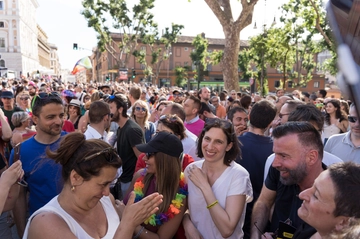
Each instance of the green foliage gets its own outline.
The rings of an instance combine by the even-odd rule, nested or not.
[[[188,80],[188,76],[187,71],[189,70],[183,67],[176,67],[175,70],[176,79],[175,82],[177,86],[182,87]]]
[[[181,30],[185,27],[182,25],[172,24],[171,29],[165,28],[164,34],[160,37],[157,31],[153,31],[157,33],[153,34],[144,35],[140,38],[143,44],[147,44],[150,51],[150,55],[147,55],[145,51],[141,54],[134,52],[134,56],[136,56],[138,62],[146,66],[151,66],[152,69],[155,69],[155,72],[152,71],[152,75],[154,77],[156,85],[158,79],[161,66],[164,61],[169,59],[171,52],[171,45],[177,42],[177,37],[181,34]],[[150,61],[147,56],[151,56]]]
[[[177,36],[181,33],[182,25],[173,24],[170,30],[166,27],[164,35],[159,36],[158,25],[153,19],[154,17],[150,10],[154,8],[154,4],[155,0],[142,0],[138,3],[133,5],[131,11],[127,5],[130,1],[122,0],[83,0],[82,2],[84,9],[81,14],[88,20],[88,26],[93,28],[97,32],[98,48],[101,51],[108,51],[116,60],[121,67],[126,67],[131,55],[135,55],[137,62],[145,65],[144,76],[154,76],[157,80],[162,61],[168,58],[171,49],[171,45],[177,41]],[[108,15],[112,18],[111,26],[116,32],[120,32],[121,36],[120,42],[115,42],[111,36]],[[139,41],[148,46],[146,48],[151,50],[149,56],[145,49],[139,49]],[[120,54],[116,54],[118,47],[120,50]]]
[[[320,68],[315,59],[318,53],[327,50],[333,53],[333,43],[328,24],[325,18],[325,12],[321,4],[321,0],[291,0],[281,7],[282,11],[282,15],[280,19],[283,25],[280,29],[271,27],[268,29],[264,26],[263,33],[250,39],[250,49],[249,53],[241,53],[245,55],[239,57],[244,59],[245,65],[239,63],[240,69],[246,71],[249,63],[249,58],[245,58],[246,54],[249,54],[251,63],[256,69],[253,73],[258,80],[263,76],[264,88],[266,85],[267,78],[266,71],[267,66],[277,69],[282,75],[281,87],[285,88],[287,80],[291,80],[294,84],[294,87],[298,88],[305,85],[310,81],[315,70]],[[333,64],[337,57],[333,55],[333,59],[321,67],[333,73],[336,71]]]
[[[196,67],[196,73],[195,77],[197,80],[198,84],[198,88],[199,90],[200,83],[204,78],[204,70],[206,69],[207,65],[207,60],[209,56],[207,49],[208,47],[208,41],[199,34],[194,39],[192,43],[193,47],[194,45],[194,50],[191,52],[190,56],[193,63]]]
[[[336,54],[334,41],[329,24],[326,18],[326,13],[323,0],[290,0],[289,2],[281,7],[282,11],[281,21],[286,25],[290,25],[292,27],[293,39],[298,38],[300,46],[307,47],[301,54],[314,54],[328,50],[332,56],[331,64],[327,64],[327,66],[314,66],[309,60],[306,63],[305,69],[308,71],[315,68],[324,69],[332,74],[338,72],[335,63],[336,59]],[[308,59],[308,56],[304,56],[303,59]]]

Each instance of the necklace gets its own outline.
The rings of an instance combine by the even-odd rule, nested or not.
[[[188,190],[187,185],[185,182],[185,178],[183,173],[181,173],[180,178],[179,185],[179,189],[175,197],[176,198],[172,200],[172,202],[169,206],[168,210],[164,213],[157,214],[153,214],[143,223],[148,224],[149,224],[153,226],[159,226],[173,218],[176,215],[180,213],[180,209],[183,204],[182,202],[186,197],[188,193]],[[144,195],[143,188],[144,188],[144,184],[143,182],[144,176],[140,176],[142,177],[139,177],[134,185],[135,198],[135,202],[137,202],[143,199]]]

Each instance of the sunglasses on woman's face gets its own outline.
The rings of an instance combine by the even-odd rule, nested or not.
[[[20,97],[20,100],[27,100],[31,98],[28,97]]]
[[[142,107],[135,107],[135,110],[138,111],[146,112],[146,108]]]

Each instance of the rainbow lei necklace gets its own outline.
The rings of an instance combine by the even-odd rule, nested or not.
[[[153,226],[159,226],[173,218],[176,215],[180,213],[180,209],[183,204],[183,200],[187,197],[188,191],[187,185],[185,182],[185,178],[183,173],[181,173],[180,177],[179,188],[178,192],[175,197],[175,198],[169,206],[168,210],[164,213],[157,214],[153,214],[143,223],[148,224],[149,224]],[[144,176],[140,177],[139,177],[134,185],[135,198],[135,202],[137,202],[143,199],[144,195],[144,194],[143,190],[144,186],[143,180]]]

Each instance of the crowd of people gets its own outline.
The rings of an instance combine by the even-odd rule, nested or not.
[[[198,90],[185,90],[175,87],[159,87],[140,83],[114,82],[110,84],[86,83],[67,83],[46,78],[39,80],[7,80],[0,92],[1,103],[0,176],[0,238],[8,239],[25,238],[200,238],[249,238],[253,239],[276,238],[360,238],[360,209],[356,200],[360,190],[360,125],[355,104],[340,99],[327,98],[325,89],[311,94],[297,90],[287,93],[282,89],[266,96],[226,90],[220,92],[204,87]]]

